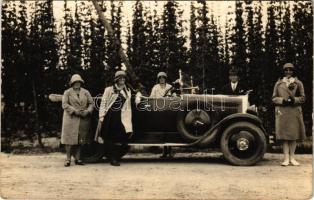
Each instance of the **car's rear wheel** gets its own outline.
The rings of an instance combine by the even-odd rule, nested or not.
[[[251,123],[247,122],[237,122],[232,124],[224,130],[220,141],[221,149],[225,158],[232,164],[237,165],[244,166],[255,165],[258,161],[262,159],[266,151],[266,147],[267,147],[265,134],[263,132],[259,127]]]

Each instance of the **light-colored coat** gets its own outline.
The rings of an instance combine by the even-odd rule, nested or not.
[[[109,87],[105,88],[104,93],[102,97],[100,106],[99,111],[99,121],[95,136],[95,140],[97,140],[98,136],[100,135],[101,129],[101,121],[103,121],[108,111],[111,107],[118,97],[118,93],[115,93],[114,90],[113,85]],[[125,94],[124,90],[119,91],[126,99],[126,100],[122,107],[121,112],[121,120],[127,134],[128,133],[133,132],[132,120],[131,99],[131,92],[128,88],[127,90],[127,94]]]
[[[90,139],[89,135],[91,114],[93,110],[93,100],[88,90],[81,88],[80,90],[79,99],[76,92],[71,88],[64,92],[62,100],[62,108],[64,109],[63,118],[61,138],[61,143],[64,144],[74,145],[79,144],[83,144],[88,143]],[[87,110],[89,114],[85,117],[81,117],[74,114],[74,110]]]
[[[170,89],[173,87],[171,85],[166,83],[166,84],[165,88],[162,88],[160,84],[153,85],[155,86],[153,87],[151,92],[150,97],[156,97],[154,98],[163,97],[166,95],[166,91],[168,93],[170,93]]]
[[[305,133],[305,129],[303,119],[301,103],[302,105],[305,101],[305,97],[304,88],[302,82],[295,77],[295,86],[293,90],[290,90],[287,86],[285,82],[281,79],[277,81],[274,87],[273,93],[272,100],[275,105],[275,119],[276,139],[281,140],[302,140],[306,137]],[[294,97],[295,101],[294,105],[290,106],[283,106],[283,99],[287,100],[290,96]]]

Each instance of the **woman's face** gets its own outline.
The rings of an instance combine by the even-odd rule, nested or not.
[[[285,68],[284,71],[285,77],[289,78],[292,77],[293,73],[293,69],[291,68]]]
[[[166,78],[162,76],[162,77],[159,78],[159,83],[161,84],[165,84],[166,82]]]
[[[124,85],[126,81],[125,77],[123,76],[119,77],[119,78],[117,82],[118,85]]]
[[[81,85],[81,82],[75,81],[77,82],[74,82],[72,86],[74,90],[75,89],[80,89]]]

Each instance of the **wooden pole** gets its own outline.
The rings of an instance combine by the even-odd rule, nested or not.
[[[106,19],[101,7],[100,6],[97,1],[98,0],[92,0],[94,6],[96,10],[100,20],[107,31],[108,31],[108,35],[112,38],[119,49],[118,48],[119,55],[122,61],[125,65],[127,69],[127,73],[132,83],[132,86],[139,90],[143,90],[144,88],[144,87],[140,82],[138,77],[135,73],[131,64],[125,53],[124,53],[121,45],[118,39],[115,37],[114,32],[111,26]]]

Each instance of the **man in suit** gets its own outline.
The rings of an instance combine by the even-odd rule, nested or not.
[[[221,90],[222,94],[229,95],[241,95],[245,94],[246,91],[244,87],[239,80],[238,70],[234,69],[235,68],[229,70],[229,77],[230,83],[227,84],[223,86]]]

